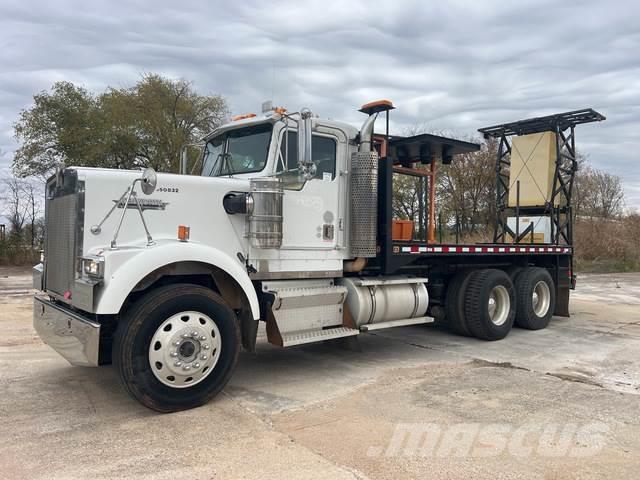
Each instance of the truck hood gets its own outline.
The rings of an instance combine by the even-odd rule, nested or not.
[[[145,195],[137,182],[135,191],[153,241],[166,240],[177,241],[178,228],[181,224],[190,228],[190,241],[213,246],[235,257],[239,251],[245,255],[249,245],[244,238],[245,215],[228,215],[223,208],[223,198],[229,192],[249,192],[249,179],[218,178],[158,173],[157,186],[153,194]],[[70,167],[77,172],[79,182],[83,182],[84,198],[83,238],[83,254],[87,255],[109,248],[123,213],[124,201],[104,220],[109,212],[136,178],[140,178],[142,172],[120,170]],[[147,245],[145,230],[136,205],[130,200],[117,239],[117,246],[122,247],[143,247]]]

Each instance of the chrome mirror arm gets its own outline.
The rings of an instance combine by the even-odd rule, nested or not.
[[[132,185],[128,189],[128,194],[125,202],[123,205],[123,210],[119,222],[115,231],[114,236],[109,247],[113,250],[117,249],[117,239],[120,230],[132,195],[135,188],[136,183],[142,179],[138,178],[133,181]]]
[[[92,234],[97,235],[101,233],[102,227],[104,223],[118,206],[123,201],[125,197],[130,191],[131,187],[128,187],[126,191],[122,195],[114,204],[112,208],[108,212],[102,220],[96,225],[91,226],[90,230]]]
[[[138,211],[144,228],[146,233],[147,239],[147,246],[150,246],[155,245],[155,241],[153,240],[146,223],[140,203],[137,196],[136,192],[132,192],[133,197]]]
[[[151,169],[145,169],[142,176],[134,180],[107,215],[99,225],[91,228],[92,233],[96,234],[100,232],[102,224],[106,219],[121,202],[126,195],[126,199],[122,207],[123,210],[109,248],[113,250],[117,249],[117,239],[130,202],[132,198],[141,219],[147,238],[147,247],[156,244],[150,233],[144,217],[142,208],[135,189],[136,183],[140,182],[144,194],[149,195],[155,190],[157,183],[157,177],[155,172]]]

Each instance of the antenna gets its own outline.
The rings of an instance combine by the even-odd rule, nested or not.
[[[271,94],[270,98],[272,99],[274,98],[274,94],[275,74],[275,62],[273,58],[272,61],[272,70],[271,89]]]

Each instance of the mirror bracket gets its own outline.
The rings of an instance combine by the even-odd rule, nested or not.
[[[300,119],[298,122],[298,166],[300,174],[307,180],[309,180],[314,177],[317,169],[312,158],[312,112],[307,108],[303,108],[300,112]]]

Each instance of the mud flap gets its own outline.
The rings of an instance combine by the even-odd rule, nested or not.
[[[259,320],[253,320],[250,309],[243,309],[239,315],[240,323],[242,345],[246,352],[254,353],[256,342],[259,323]]]
[[[570,287],[570,286],[557,288],[556,302],[554,314],[556,316],[566,317],[570,317],[569,310]]]

